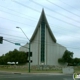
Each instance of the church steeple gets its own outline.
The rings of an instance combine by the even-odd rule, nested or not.
[[[45,15],[44,9],[42,9],[41,15],[38,22],[37,26],[32,36],[30,41],[32,41],[34,38],[36,34],[41,23],[42,22],[44,21],[46,25],[46,27],[47,27],[51,37],[56,44],[56,40],[49,26],[47,19]]]

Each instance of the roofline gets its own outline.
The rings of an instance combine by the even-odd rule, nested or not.
[[[46,24],[47,24],[48,29],[51,36],[54,42],[56,43],[56,39],[53,34],[48,23],[47,19],[45,15],[44,9],[43,8],[38,22],[35,30],[30,40],[31,43],[33,39],[38,30],[38,26],[39,27],[42,16],[43,15],[44,15]]]

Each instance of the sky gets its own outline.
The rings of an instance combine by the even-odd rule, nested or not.
[[[11,44],[14,43],[20,43],[21,45],[25,45],[28,41],[28,40],[25,35],[24,35],[20,29],[16,28],[17,26],[21,28],[25,33],[29,39],[30,39],[35,29],[41,14],[43,7],[45,12],[47,20],[54,35],[58,43],[66,47],[67,49],[68,50],[74,53],[74,57],[76,57],[80,58],[80,0],[0,0],[0,36],[2,36],[4,40],[3,39],[3,44],[0,44],[0,56],[6,53],[15,49],[19,49],[20,46],[19,45]],[[11,41],[9,42],[5,41],[6,40]],[[13,43],[9,43],[11,42],[12,42]]]

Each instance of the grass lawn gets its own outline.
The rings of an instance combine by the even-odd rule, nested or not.
[[[60,70],[31,70],[31,73],[62,73],[62,71]],[[4,71],[13,72],[17,72],[28,73],[28,70],[26,69],[4,69],[0,68],[0,71]]]
[[[1,66],[0,67],[0,71],[4,71],[13,72],[17,72],[28,73],[28,68],[27,67],[23,68],[19,68],[18,66],[18,68],[6,66],[5,67]],[[31,69],[31,73],[62,73],[62,70],[52,70],[54,69],[50,70],[52,69],[44,70]],[[79,73],[80,73],[80,67],[76,67],[75,69],[74,67],[74,72]]]
[[[79,73],[80,73],[80,66],[74,68],[74,72]]]
[[[9,68],[5,67],[7,68],[1,67],[0,66],[0,71],[4,71],[13,72],[17,72],[28,73],[28,69],[26,68]],[[62,73],[62,70],[41,70],[31,69],[31,73]]]

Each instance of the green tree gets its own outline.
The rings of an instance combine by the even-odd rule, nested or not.
[[[4,57],[4,53],[1,57],[0,55],[0,65],[4,65],[5,64]]]
[[[80,58],[74,58],[73,60],[73,64],[76,66],[80,65]]]
[[[6,66],[7,62],[19,62],[19,64],[23,64],[27,63],[27,57],[28,59],[27,53],[19,51],[15,49],[12,51],[10,51],[4,55],[0,56],[0,64],[3,65],[5,64]]]
[[[73,52],[71,52],[67,50],[66,50],[63,55],[62,58],[65,62],[70,63],[72,62],[73,58]]]
[[[62,58],[58,59],[58,61],[60,64],[63,63],[68,63],[68,64],[73,62],[73,52],[71,52],[67,50],[66,50],[63,55]]]
[[[58,62],[61,64],[65,64],[65,63],[64,59],[60,58],[59,57]]]

